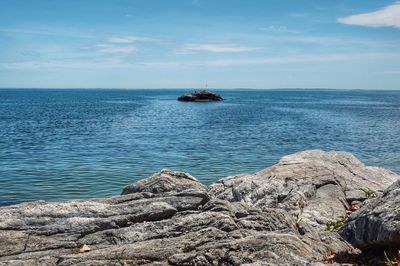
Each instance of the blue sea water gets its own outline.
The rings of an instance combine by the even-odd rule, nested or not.
[[[183,103],[175,100],[185,91],[179,90],[118,90],[0,89],[0,205],[4,205],[34,200],[47,200],[54,201],[80,198],[101,197],[119,194],[124,186],[165,168],[189,172],[206,184],[225,176],[244,172],[251,173],[274,164],[281,156],[306,149],[341,150],[352,152],[366,164],[385,167],[400,173],[400,91],[282,90],[224,90],[218,91],[227,99],[223,102],[203,103]]]

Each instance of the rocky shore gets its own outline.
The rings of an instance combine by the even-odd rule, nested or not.
[[[244,174],[226,177],[206,187],[189,174],[165,170],[124,188],[120,196],[109,198],[53,203],[38,201],[0,208],[0,265],[318,265],[362,262],[366,257],[373,266],[396,260],[396,253],[400,248],[400,176],[388,170],[366,166],[349,153],[312,150],[285,156],[275,165],[254,174]]]

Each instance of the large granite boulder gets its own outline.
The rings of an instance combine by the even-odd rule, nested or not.
[[[211,92],[207,90],[202,90],[198,91],[195,91],[191,93],[185,94],[179,97],[178,100],[179,101],[190,102],[203,102],[218,101],[222,101],[223,99],[221,96],[215,93]]]
[[[370,200],[359,210],[353,213],[343,227],[339,232],[347,241],[360,248],[381,248],[396,247],[400,249],[400,180],[393,184],[375,199]]]
[[[298,220],[300,226],[308,225],[325,229],[328,224],[333,224],[345,218],[347,213],[354,201],[363,201],[369,197],[371,193],[379,194],[391,184],[400,178],[397,174],[385,169],[366,166],[349,153],[343,152],[325,152],[318,150],[311,150],[297,153],[283,157],[276,165],[254,174],[248,174],[226,177],[210,185],[208,192],[218,198],[234,202],[241,202],[261,209],[270,208],[279,208],[287,211]]]
[[[145,192],[158,193],[176,191],[174,192],[190,189],[196,189],[201,191],[205,191],[206,187],[199,182],[196,178],[191,175],[187,173],[181,172],[176,172],[166,169],[164,169],[159,172],[148,178],[139,181],[133,184],[127,186],[122,190],[122,195],[127,194],[139,192]]]
[[[0,208],[0,265],[56,265],[60,264],[75,265],[77,260],[81,260],[88,264],[100,265],[90,260],[87,255],[98,252],[102,254],[101,265],[107,265],[118,260],[118,253],[113,252],[119,248],[126,248],[125,245],[142,241],[137,230],[142,230],[144,241],[159,237],[158,233],[163,229],[157,222],[167,221],[174,223],[170,218],[174,217],[177,213],[196,211],[210,199],[204,191],[186,190],[181,192],[172,192],[156,194],[146,192],[124,195],[106,199],[96,199],[84,201],[74,201],[59,203],[49,203],[41,201],[21,204],[13,206]],[[87,253],[80,252],[84,244],[91,251]],[[136,264],[145,259],[145,254],[143,258],[138,258]],[[156,262],[159,253],[155,252],[154,257]],[[178,232],[187,229],[177,228]],[[125,232],[131,232],[132,238]],[[63,260],[70,261],[61,263]]]
[[[0,208],[0,265],[245,265],[321,265],[326,262],[332,262],[333,254],[338,257],[359,252],[336,232],[326,231],[323,226],[345,214],[351,200],[361,201],[368,197],[366,188],[379,195],[386,185],[400,177],[385,169],[366,167],[348,153],[309,151],[284,157],[278,164],[253,175],[243,175],[225,178],[213,184],[207,189],[189,174],[164,170],[148,178],[126,187],[121,196],[104,199],[51,203],[40,201]],[[381,197],[387,197],[385,191]]]
[[[60,203],[32,203],[1,209],[0,215],[11,218],[2,222],[0,233],[0,265],[126,265],[203,265],[239,265],[249,263],[261,265],[319,265],[330,252],[352,254],[355,250],[335,233],[325,232],[315,232],[302,235],[298,230],[295,219],[286,212],[276,209],[252,209],[239,203],[232,203],[215,199],[204,202],[201,197],[175,194],[169,195],[139,195],[132,194],[106,200]],[[182,201],[189,201],[182,210],[176,204]],[[173,197],[185,197],[174,200]],[[85,247],[86,252],[80,251]]]

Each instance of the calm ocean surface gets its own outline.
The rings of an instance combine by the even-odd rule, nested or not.
[[[4,205],[39,199],[51,201],[117,195],[125,185],[149,176],[163,168],[189,172],[206,184],[225,176],[244,172],[251,173],[274,164],[281,156],[306,149],[345,150],[353,153],[366,164],[385,167],[400,173],[400,91],[283,90],[223,90],[219,91],[227,101],[214,103],[183,103],[175,100],[185,91],[179,90],[68,90],[0,89],[0,205]]]

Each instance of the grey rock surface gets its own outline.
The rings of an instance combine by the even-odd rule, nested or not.
[[[321,265],[330,254],[350,254],[358,252],[337,233],[324,230],[325,225],[346,214],[350,201],[358,200],[362,202],[366,197],[365,189],[374,190],[378,195],[391,183],[399,179],[397,175],[387,170],[365,166],[348,153],[313,151],[307,151],[284,157],[275,165],[253,175],[242,175],[225,178],[206,188],[189,174],[164,170],[124,188],[122,195],[110,198],[54,203],[38,201],[0,208],[0,265]],[[380,197],[383,205],[388,198],[386,191]]]
[[[188,189],[196,189],[201,191],[205,191],[206,187],[199,182],[196,178],[191,175],[187,173],[181,172],[175,172],[168,169],[164,169],[159,172],[148,178],[139,181],[133,184],[126,186],[123,190],[122,195],[127,194],[139,192],[145,192],[158,193],[174,191],[182,191]]]
[[[254,174],[249,174],[227,177],[220,180],[211,185],[208,190],[210,194],[214,195],[218,198],[234,202],[241,202],[259,208],[277,208],[286,210],[293,216],[297,218],[300,224],[305,224],[320,228],[335,222],[342,217],[346,217],[346,211],[354,200],[364,201],[368,196],[368,190],[378,194],[399,178],[397,174],[385,169],[366,166],[349,153],[343,152],[325,152],[318,150],[312,150],[297,153],[283,157],[276,165]]]
[[[360,209],[352,214],[344,226],[339,232],[347,241],[360,248],[374,248],[397,247],[400,249],[400,180],[393,184],[375,199],[370,200]]]

